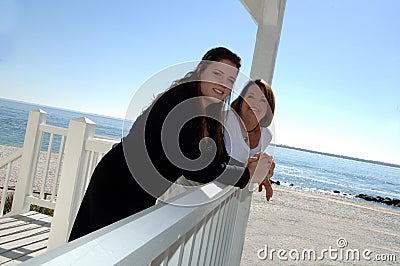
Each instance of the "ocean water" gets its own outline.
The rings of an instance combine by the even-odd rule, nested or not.
[[[0,98],[0,126],[1,124],[0,144],[21,147],[23,146],[25,133],[29,112],[32,110],[41,109],[47,113],[46,123],[54,126],[67,128],[70,120],[84,116],[96,123],[96,129],[95,134],[109,137],[119,139],[123,136],[122,130],[124,121],[120,119],[91,114],[77,112],[69,110],[60,109],[36,104],[14,101]],[[46,150],[46,144],[41,148]],[[44,143],[46,143],[46,136],[44,136]],[[53,147],[58,148],[57,144]]]
[[[361,194],[393,198],[400,198],[400,168],[330,156],[280,147],[275,147],[275,155],[276,166],[273,179],[280,181],[282,185],[297,189],[312,191],[325,194],[330,194],[355,200],[361,200],[354,197],[354,195]],[[8,100],[0,98],[0,144],[22,147],[29,111],[40,108],[48,113],[46,124],[67,128],[70,120],[76,118],[84,116],[96,123],[96,134],[113,138],[119,139],[125,134],[122,130],[123,126],[123,120],[99,115],[82,113],[33,104]],[[400,212],[400,208],[392,207],[379,203],[371,203],[394,209]],[[340,190],[341,194],[333,193],[333,190]]]
[[[275,169],[274,179],[284,182],[287,185],[293,184],[295,188],[327,194],[337,194],[332,191],[337,190],[344,193],[337,195],[342,197],[355,198],[352,195],[365,194],[373,196],[377,196],[393,198],[400,198],[400,168],[373,163],[359,161],[314,153],[295,150],[287,148],[276,148],[275,153],[276,168]],[[345,193],[351,195],[343,195]],[[400,211],[400,207],[396,209]]]

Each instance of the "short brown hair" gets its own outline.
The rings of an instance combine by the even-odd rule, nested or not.
[[[239,96],[232,102],[231,106],[236,112],[239,116],[241,113],[241,109],[244,99],[245,96],[248,90],[252,85],[256,84],[264,94],[268,102],[270,109],[270,113],[268,110],[265,116],[259,121],[260,126],[264,127],[268,127],[272,122],[273,116],[274,116],[275,106],[275,97],[271,87],[268,82],[262,79],[257,79],[253,81],[249,81],[242,90]]]

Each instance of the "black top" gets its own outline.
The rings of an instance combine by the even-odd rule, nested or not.
[[[242,166],[229,165],[230,158],[224,149],[221,156],[216,155],[216,146],[210,138],[202,139],[201,122],[204,116],[200,111],[198,100],[191,95],[194,90],[185,85],[180,85],[165,92],[148,108],[137,118],[128,136],[106,154],[95,168],[73,226],[69,240],[71,241],[143,210],[155,204],[156,198],[160,196],[182,175],[190,180],[202,183],[207,183],[215,180],[227,184],[244,188],[248,182],[250,177],[248,169]],[[220,112],[220,108],[208,108],[206,116],[213,116],[214,109]]]

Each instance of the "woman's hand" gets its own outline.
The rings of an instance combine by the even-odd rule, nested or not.
[[[270,179],[273,175],[274,174],[275,162],[271,156],[270,157],[271,161],[271,165],[268,171],[267,177],[265,178],[261,184],[259,184],[259,190],[257,191],[261,192],[264,185],[266,192],[266,198],[268,202],[271,198],[273,194],[273,190],[270,181]]]
[[[264,186],[266,193],[266,198],[268,202],[273,194],[273,190],[271,185],[270,180],[274,173],[275,163],[272,156],[264,153],[258,153],[254,155],[256,156],[248,158],[247,166],[249,169],[251,177],[251,182],[257,182],[259,185],[259,192],[261,192]],[[268,169],[268,172],[265,170]]]
[[[268,180],[273,176],[275,167],[275,162],[272,156],[270,156],[271,164],[271,165],[268,172],[266,179],[268,179]]]
[[[250,157],[247,162],[247,168],[249,169],[250,175],[250,182],[261,184],[265,179],[269,180],[269,178],[273,175],[273,171],[275,164],[273,160],[272,156],[269,155],[265,153],[257,153],[254,157]],[[272,172],[271,170],[272,167]]]
[[[261,192],[263,188],[264,185],[266,192],[266,197],[267,201],[269,201],[273,194],[273,190],[270,182],[269,179],[265,179],[259,186],[258,192]]]

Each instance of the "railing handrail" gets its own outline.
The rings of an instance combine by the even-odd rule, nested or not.
[[[23,153],[22,149],[13,153],[12,155],[7,157],[1,161],[0,162],[0,169],[6,166],[7,166],[6,173],[3,185],[3,189],[1,190],[0,197],[0,217],[4,216],[3,215],[4,210],[6,201],[8,194],[8,190],[9,182],[11,178],[11,174],[12,168],[13,163],[22,157],[22,153]]]
[[[111,137],[101,135],[95,134],[93,137],[93,138],[100,139],[115,141],[120,141],[120,139],[118,139]]]
[[[67,136],[68,130],[67,128],[64,128],[47,124],[41,124],[40,126],[39,124],[39,129],[43,132],[44,132],[57,135],[63,136]]]
[[[108,138],[100,138],[97,136],[95,136],[95,137],[87,139],[85,146],[85,150],[87,151],[91,151],[101,153],[105,153],[109,151],[111,146],[114,144],[119,142],[119,140]]]
[[[11,155],[6,157],[7,158],[3,158],[0,162],[0,168],[1,168],[5,166],[10,163],[15,161],[21,157],[22,157],[23,150],[21,148],[20,150],[16,151],[12,154]]]
[[[183,236],[197,226],[204,219],[216,210],[219,204],[226,202],[229,198],[237,195],[238,189],[215,182],[207,184],[179,197],[170,204],[158,204],[142,212],[129,217],[99,230],[67,244],[59,247],[29,261],[29,265],[48,265],[67,264],[84,265],[88,264],[105,265],[127,264],[144,265],[149,264]],[[194,200],[202,202],[210,201],[205,204],[197,206],[182,206],[182,202],[186,204]],[[240,262],[231,262],[236,265]],[[230,259],[226,255],[225,260]],[[179,260],[182,261],[182,255]]]

